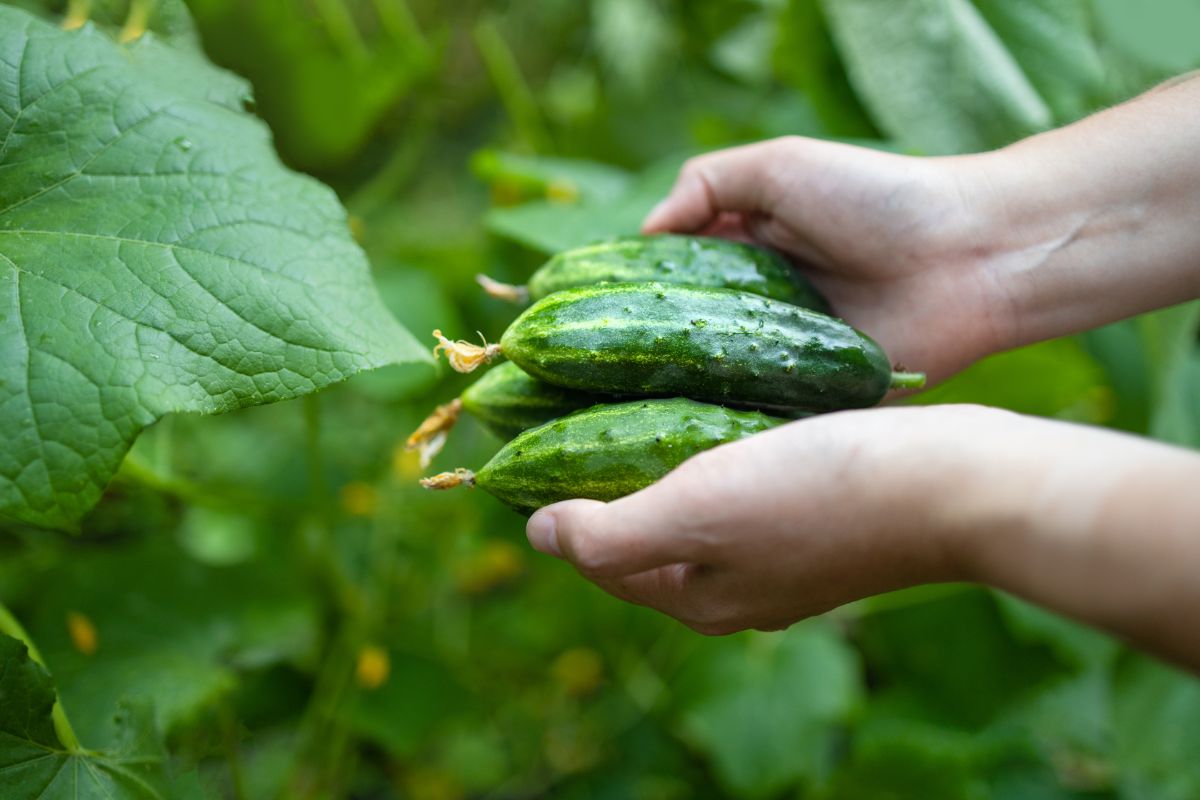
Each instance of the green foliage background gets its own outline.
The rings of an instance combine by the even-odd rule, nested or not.
[[[690,798],[921,798],[931,800],[1192,800],[1200,795],[1200,683],[1097,634],[998,593],[962,586],[924,588],[864,601],[781,633],[705,639],[652,612],[619,603],[524,546],[523,521],[482,494],[429,495],[414,487],[421,470],[399,446],[429,409],[462,391],[464,378],[395,366],[356,377],[313,398],[214,417],[169,416],[145,432],[77,538],[11,525],[0,527],[0,598],[29,629],[83,745],[119,752],[132,711],[165,741],[171,783],[145,782],[118,797]],[[930,155],[986,149],[1071,120],[1200,64],[1195,0],[1134,4],[1119,0],[579,0],[436,2],[432,0],[194,0],[188,3],[211,59],[249,78],[284,161],[331,184],[347,206],[389,310],[420,338],[433,328],[498,335],[514,312],[477,292],[475,272],[519,282],[548,252],[635,227],[690,153],[783,134],[833,137]],[[921,402],[976,402],[1118,428],[1200,448],[1200,314],[1195,303],[986,360],[923,396]],[[498,443],[465,419],[438,464],[478,466]],[[45,670],[12,660],[11,697],[49,698]],[[93,16],[124,20],[129,3],[95,2]]]

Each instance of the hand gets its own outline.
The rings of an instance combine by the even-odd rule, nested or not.
[[[652,487],[609,504],[576,499],[538,511],[528,523],[529,540],[535,548],[567,559],[587,577],[619,598],[656,608],[705,633],[726,633],[746,628],[776,629],[858,598],[917,583],[959,578],[942,509],[946,497],[956,493],[950,481],[973,427],[1013,415],[985,409],[950,406],[845,412],[804,419],[695,456]]]
[[[982,356],[1008,346],[1011,305],[982,255],[988,232],[977,187],[984,185],[969,159],[927,159],[908,157],[801,137],[788,137],[696,157],[686,163],[671,193],[647,217],[643,230],[697,232],[759,242],[788,254],[832,302],[835,313],[878,340],[896,364],[926,372],[932,381],[944,378]]]
[[[646,217],[645,231],[701,232],[760,242],[788,254],[828,297],[836,314],[878,340],[895,363],[927,373],[933,383],[990,353],[1093,327],[1200,296],[1200,227],[1194,223],[1200,212],[1200,78],[1173,83],[1063,129],[1036,136],[999,151],[952,158],[915,158],[800,137],[790,137],[704,155],[687,162],[669,196]]]
[[[608,504],[576,499],[542,509],[529,520],[527,533],[534,548],[569,560],[585,577],[622,599],[655,608],[704,633],[723,634],[747,628],[776,629],[859,598],[920,583],[966,579],[988,584],[1128,637],[1193,667],[1200,667],[1200,581],[1200,539],[1195,532],[1200,513],[1200,455],[1129,436],[973,406],[931,406],[841,412],[802,420],[700,454],[649,488]]]

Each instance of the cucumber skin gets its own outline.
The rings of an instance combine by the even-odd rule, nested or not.
[[[888,393],[892,366],[879,345],[838,319],[747,292],[654,283],[578,287],[558,292],[535,303],[511,324],[501,339],[502,353],[528,373],[556,385],[584,391],[655,396],[676,396],[765,409],[792,408],[818,412],[875,405]]]
[[[561,290],[585,285],[651,281],[747,291],[824,312],[830,310],[826,299],[781,256],[770,250],[726,239],[665,234],[629,236],[574,249],[557,254],[531,276],[527,286],[530,298],[535,301]]]
[[[462,407],[505,442],[526,430],[578,410],[604,402],[606,398],[553,385],[528,375],[513,362],[504,362],[487,371],[461,394]]]
[[[610,501],[647,487],[696,453],[788,422],[751,411],[737,411],[681,398],[670,398],[597,405],[523,432],[501,448],[475,476],[476,484],[515,510],[526,515],[546,505],[566,499],[581,498]]]

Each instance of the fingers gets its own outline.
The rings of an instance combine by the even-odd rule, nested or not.
[[[773,140],[721,151],[691,159],[686,163],[669,195],[652,210],[643,223],[643,231],[647,233],[673,231],[695,233],[716,222],[723,212],[769,215],[775,211],[779,199],[778,178],[782,165],[783,140]]]
[[[703,553],[688,529],[688,521],[693,515],[681,512],[679,497],[661,483],[634,494],[609,503],[587,500],[572,500],[545,507],[532,516],[527,527],[527,536],[534,549],[567,559],[588,578],[610,578],[631,575],[666,565],[701,560]]]

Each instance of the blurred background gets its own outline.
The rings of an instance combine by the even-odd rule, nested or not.
[[[150,701],[176,765],[220,798],[753,798],[1033,800],[1194,800],[1200,796],[1200,682],[1092,632],[994,591],[945,585],[872,598],[781,633],[704,638],[653,612],[619,603],[525,545],[522,520],[483,493],[427,494],[415,486],[422,471],[402,441],[430,409],[463,390],[465,377],[393,368],[360,376],[314,398],[215,417],[169,417],[144,434],[80,537],[0,528],[0,598],[30,627],[84,744],[105,741],[119,700]],[[209,58],[251,80],[283,161],[334,186],[345,204],[389,308],[421,339],[433,329],[497,337],[515,311],[477,291],[476,272],[519,283],[552,251],[634,229],[689,154],[783,134],[830,137],[903,152],[937,154],[991,149],[1127,98],[1165,78],[1200,66],[1200,2],[1192,0],[605,0],[193,0],[187,4]],[[1116,428],[1200,447],[1200,316],[1195,303],[988,359],[918,401],[971,401]],[[465,418],[435,466],[481,466],[499,443]],[[119,26],[129,2],[95,2],[92,16]],[[151,13],[186,34],[182,9],[164,1]],[[26,0],[15,4],[57,15],[65,3]]]

